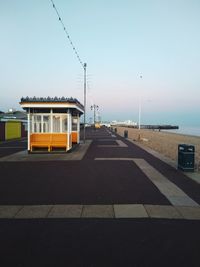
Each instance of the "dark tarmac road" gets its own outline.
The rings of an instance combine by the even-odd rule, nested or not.
[[[67,220],[60,220],[55,219],[51,220],[0,220],[1,251],[0,266],[32,267],[39,266],[83,266],[87,267],[92,266],[168,266],[199,266],[200,259],[199,248],[199,222],[193,221],[165,220],[127,219],[113,220],[97,219],[87,219],[77,220],[73,219]]]

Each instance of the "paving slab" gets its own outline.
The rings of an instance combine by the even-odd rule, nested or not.
[[[150,178],[151,180],[154,184],[157,188],[158,187],[161,192],[165,195],[169,197],[171,196],[184,197],[185,197],[186,194],[178,187],[174,184],[168,180],[164,180],[164,177],[163,179],[161,175],[160,179],[161,177],[160,181],[158,180],[153,180],[153,182],[151,178]]]
[[[184,219],[193,220],[200,220],[200,208],[198,207],[176,207],[177,211],[182,215]]]
[[[149,217],[154,218],[158,218],[175,219],[183,219],[183,216],[177,211],[175,207],[171,206],[157,205],[144,205],[145,208],[149,216]]]
[[[93,218],[100,219],[105,218],[109,219],[128,218],[144,218],[165,219],[200,220],[200,207],[186,207],[162,205],[136,204],[125,204],[103,205],[80,205],[74,204],[72,205],[48,205],[26,206],[0,206],[0,219],[51,219],[55,218],[59,219],[74,218]]]
[[[148,215],[144,207],[144,205],[138,204],[120,204],[118,205],[114,205],[115,218],[147,218],[148,216]]]
[[[17,213],[21,210],[23,206],[15,206],[1,205],[0,208],[0,218],[14,218]]]
[[[54,205],[50,211],[48,215],[48,218],[80,218],[82,213],[83,205]]]
[[[197,203],[186,195],[187,196],[176,196],[170,195],[170,198],[171,204],[172,202],[174,206],[182,206],[195,207],[199,207],[199,204]]]
[[[200,184],[200,172],[196,172],[192,173],[191,171],[191,173],[187,172],[189,173],[184,172],[184,176],[185,175],[193,180],[199,184]]]
[[[47,218],[50,211],[52,207],[51,205],[34,205],[32,206],[23,206],[23,208],[19,210],[19,211],[15,216],[15,218]]]
[[[111,205],[84,205],[83,207],[82,218],[114,218],[114,213],[113,206]]]

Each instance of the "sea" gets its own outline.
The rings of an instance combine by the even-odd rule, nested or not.
[[[200,127],[196,126],[195,127],[187,126],[179,126],[179,129],[175,130],[165,130],[166,132],[170,132],[180,134],[187,135],[196,136],[200,137]]]

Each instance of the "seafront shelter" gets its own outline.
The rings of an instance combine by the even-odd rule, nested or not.
[[[78,144],[80,141],[80,117],[84,112],[84,107],[77,99],[73,98],[66,98],[64,97],[60,98],[56,97],[53,98],[49,97],[45,98],[41,97],[28,97],[22,98],[20,104],[23,109],[27,111],[28,127],[28,151],[30,152],[37,151],[41,150],[50,152],[59,150],[64,149],[64,151],[69,151],[72,147],[73,144]]]

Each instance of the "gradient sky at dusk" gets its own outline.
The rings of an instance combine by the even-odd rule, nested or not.
[[[194,0],[71,0],[54,0],[55,4],[76,47],[83,62],[88,64],[88,73],[87,118],[92,117],[92,113],[89,108],[94,103],[99,105],[102,120],[123,120],[130,119],[138,122],[138,103],[141,96],[142,112],[141,123],[168,123],[182,125],[200,125],[200,0]],[[75,56],[55,13],[50,0],[0,0],[0,30],[1,34],[0,51],[0,110],[6,111],[10,107],[19,109],[19,101],[22,96],[57,96],[76,97],[83,103],[83,71]]]

